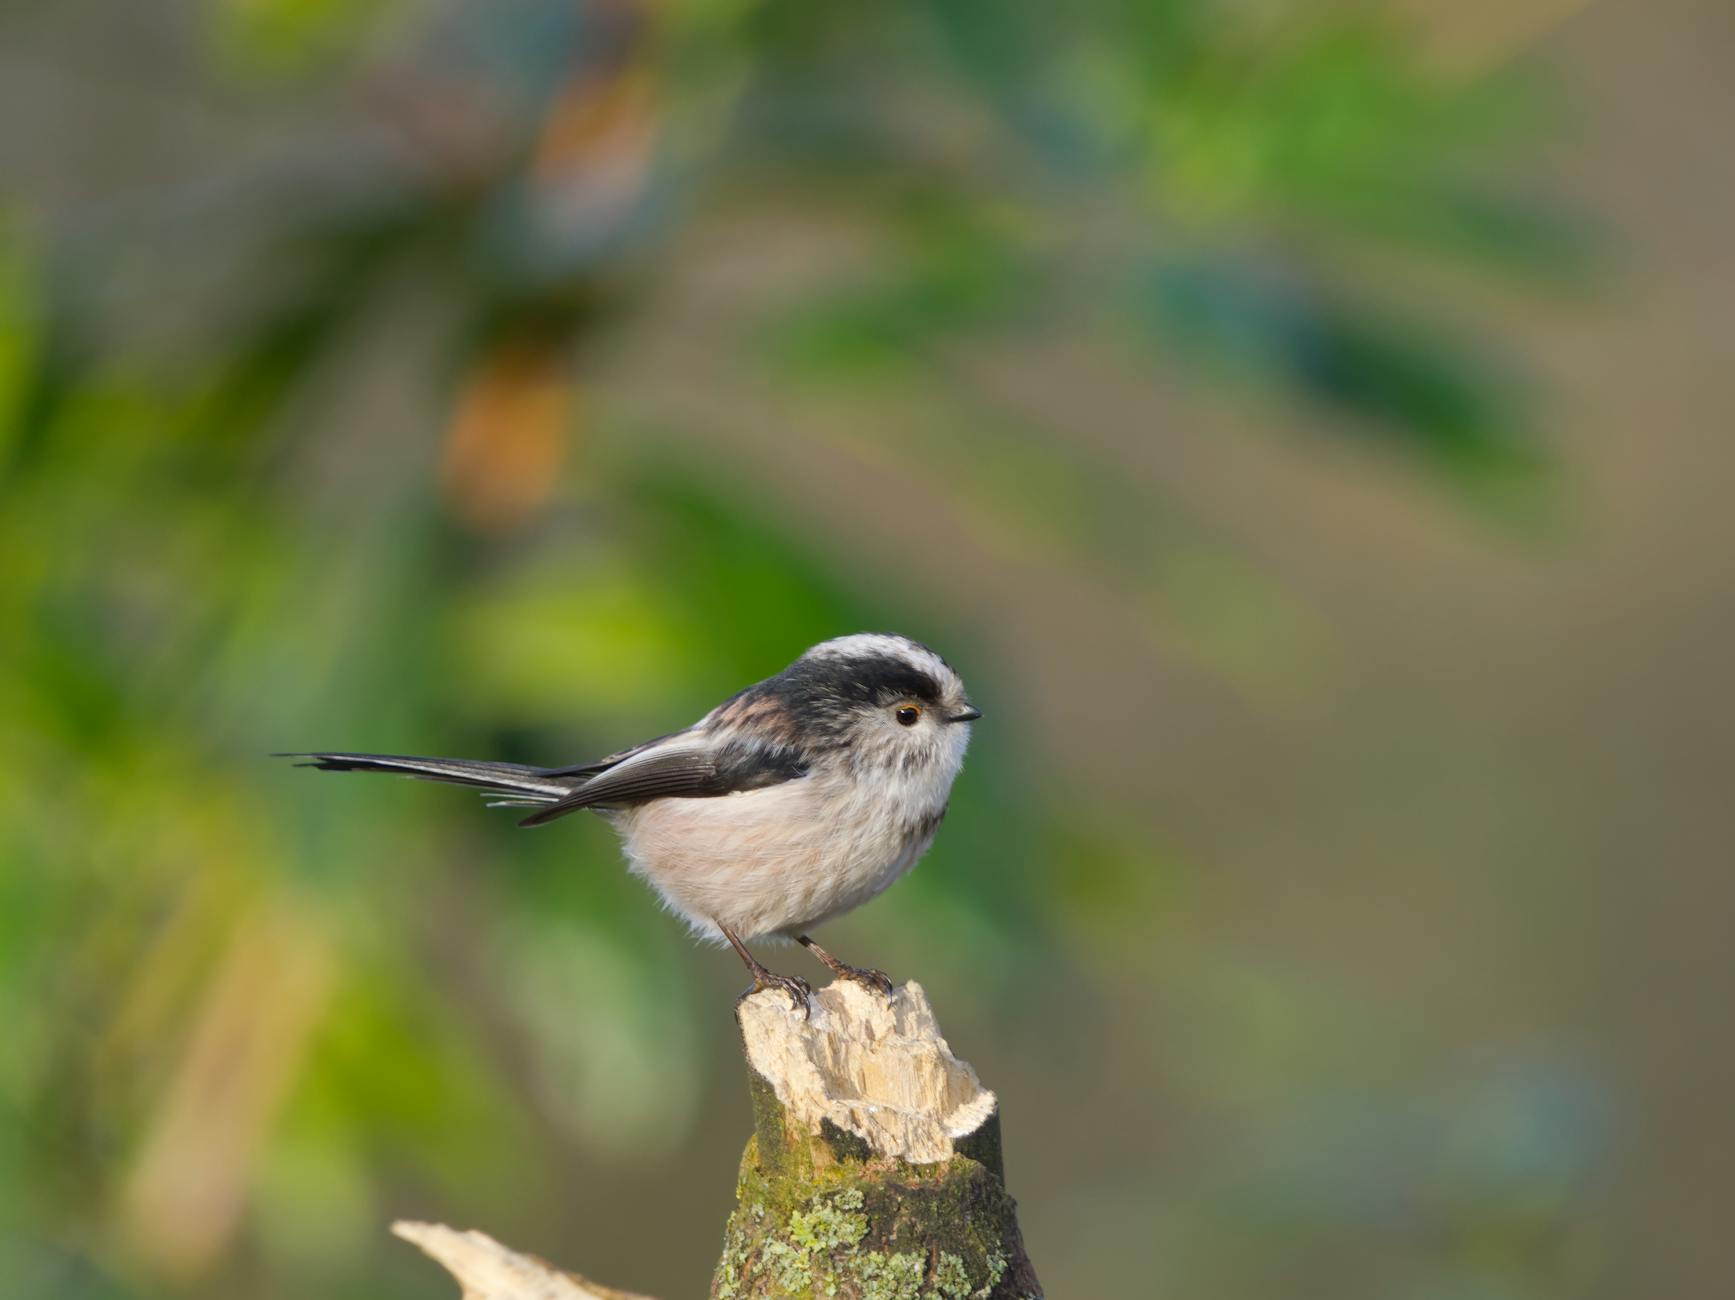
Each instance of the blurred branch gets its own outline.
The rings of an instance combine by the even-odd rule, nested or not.
[[[639,1294],[605,1287],[574,1274],[558,1270],[538,1258],[513,1251],[483,1233],[473,1230],[461,1232],[442,1225],[400,1220],[392,1225],[393,1234],[413,1243],[446,1268],[461,1285],[463,1300],[651,1300]]]
[[[135,1247],[157,1272],[180,1280],[200,1274],[226,1245],[243,1214],[254,1155],[268,1133],[283,1095],[293,1086],[330,996],[334,976],[332,952],[313,919],[283,898],[274,898],[238,918],[230,944],[208,984],[189,1041],[147,1127],[136,1164],[125,1190],[125,1212]]]

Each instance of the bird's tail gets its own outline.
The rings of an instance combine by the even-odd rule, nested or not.
[[[379,772],[470,787],[501,798],[489,806],[519,806],[536,807],[556,802],[569,795],[582,780],[554,775],[549,769],[499,762],[391,755],[333,752],[273,755],[308,760],[298,765],[326,771],[347,772]]]

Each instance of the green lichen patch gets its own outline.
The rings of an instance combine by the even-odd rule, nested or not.
[[[930,1300],[932,1293],[924,1292],[922,1285],[926,1275],[926,1258],[918,1252],[889,1253],[868,1250],[850,1261],[853,1274],[860,1285],[862,1300]]]
[[[933,1291],[943,1300],[967,1300],[972,1289],[968,1271],[961,1257],[949,1252],[941,1252],[933,1272]]]
[[[860,1212],[864,1199],[860,1190],[851,1188],[828,1198],[815,1198],[808,1210],[798,1211],[791,1215],[788,1230],[790,1238],[797,1244],[809,1250],[832,1250],[853,1246],[867,1233],[867,1219]]]
[[[1012,1204],[998,1178],[976,1161],[961,1157],[942,1165],[914,1166],[892,1160],[830,1162],[781,1160],[767,1170],[750,1142],[712,1293],[715,1300],[811,1300],[1009,1300],[1021,1290],[1013,1274],[1028,1277],[1028,1265],[1016,1270],[1010,1261],[1023,1258]]]

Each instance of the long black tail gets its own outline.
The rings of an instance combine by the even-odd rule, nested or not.
[[[310,760],[296,765],[327,771],[346,772],[378,772],[465,786],[503,797],[498,806],[537,806],[557,802],[571,793],[584,779],[552,775],[549,769],[499,762],[409,756],[332,752],[273,755]]]

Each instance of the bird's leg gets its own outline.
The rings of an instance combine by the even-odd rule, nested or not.
[[[782,990],[789,995],[795,1008],[801,1010],[806,1018],[811,1018],[811,986],[802,977],[778,974],[768,969],[753,956],[734,932],[719,923],[720,930],[747,967],[753,978],[753,985],[739,996],[738,1002],[764,989],[771,988]]]
[[[806,935],[799,935],[796,939],[838,977],[853,980],[870,986],[889,999],[893,995],[893,983],[886,974],[876,969],[856,967],[843,962],[833,956]]]

